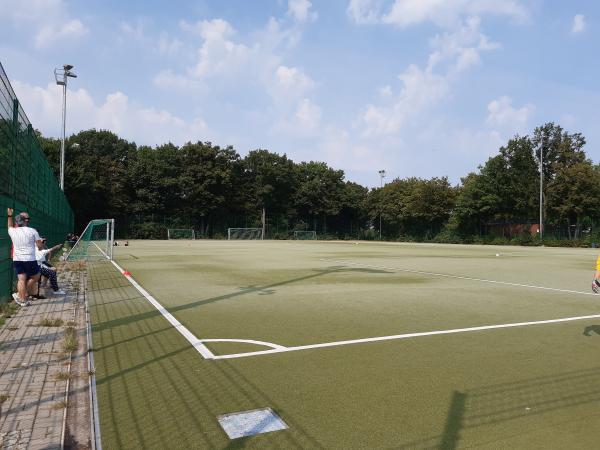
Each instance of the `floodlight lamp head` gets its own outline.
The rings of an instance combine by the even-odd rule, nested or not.
[[[77,75],[71,72],[68,71],[64,74],[68,77],[77,78]]]
[[[54,72],[56,83],[58,85],[65,85],[64,76],[64,72],[60,70],[62,69],[56,68],[55,67]]]
[[[64,66],[63,64],[63,67],[65,71],[69,71],[69,70],[73,69],[74,66],[69,64],[65,64]]]

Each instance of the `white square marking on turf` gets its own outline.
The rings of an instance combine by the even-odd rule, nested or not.
[[[270,408],[259,409],[235,413],[225,414],[217,417],[220,424],[231,440],[234,439],[247,436],[251,436],[257,434],[287,429],[288,427],[278,415]]]

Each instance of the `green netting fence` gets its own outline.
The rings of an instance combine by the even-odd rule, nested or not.
[[[49,246],[64,242],[65,236],[73,230],[73,212],[42,150],[34,130],[18,100],[3,68],[0,62],[0,221],[0,296],[0,302],[9,297],[15,277],[10,256],[11,243],[6,226],[6,207],[13,207],[16,213],[27,211],[31,218],[30,226],[36,228],[41,236],[47,237]]]

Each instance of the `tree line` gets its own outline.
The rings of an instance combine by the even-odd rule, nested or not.
[[[549,236],[589,241],[600,216],[600,168],[584,154],[585,138],[579,133],[569,133],[557,124],[548,123],[535,129],[531,135],[513,137],[482,165],[452,186],[447,177],[396,179],[379,188],[368,188],[347,180],[343,171],[332,168],[323,162],[295,162],[282,154],[263,149],[252,150],[243,158],[232,146],[222,147],[209,142],[190,142],[180,147],[170,143],[154,147],[138,146],[108,131],[86,130],[69,137],[66,143],[65,191],[76,216],[76,230],[81,230],[92,218],[115,217],[117,235],[130,238],[166,238],[166,228],[194,228],[198,235],[215,238],[224,237],[229,227],[265,227],[269,238],[286,238],[295,230],[313,230],[326,238],[377,239],[381,229],[382,239],[429,240],[445,242],[483,242],[509,240],[533,244],[537,238],[527,227],[520,229],[511,225],[538,223],[540,150],[544,182],[544,219]],[[59,169],[60,141],[38,134],[42,147],[56,173]]]

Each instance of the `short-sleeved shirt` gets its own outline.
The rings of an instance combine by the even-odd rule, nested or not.
[[[46,259],[47,255],[50,251],[49,249],[45,249],[39,250],[36,245],[35,255],[36,253],[36,259],[39,265],[41,266],[42,264],[46,263]]]
[[[36,246],[36,241],[40,240],[40,237],[38,233],[34,228],[26,227],[19,227],[15,228],[8,228],[8,232],[11,238],[13,245],[13,261],[36,261],[36,256],[35,252]]]
[[[600,257],[599,255],[596,263],[596,270],[599,271],[600,271]]]

